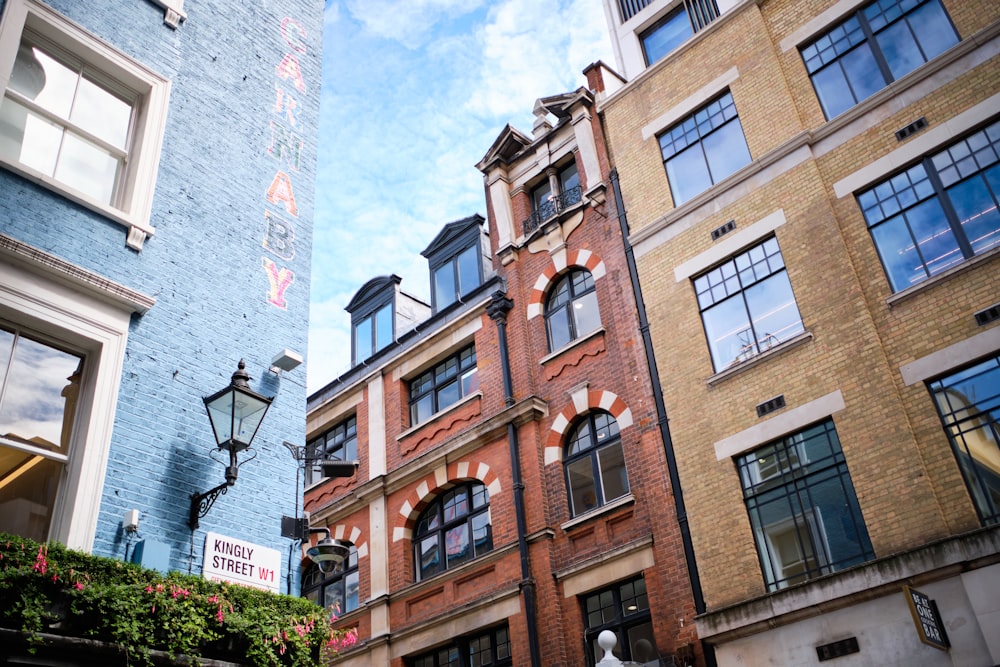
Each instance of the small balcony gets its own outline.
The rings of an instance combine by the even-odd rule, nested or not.
[[[540,204],[532,214],[523,221],[523,232],[525,236],[529,235],[550,219],[559,215],[566,210],[582,202],[582,186],[577,186],[568,189],[557,196],[551,198]]]

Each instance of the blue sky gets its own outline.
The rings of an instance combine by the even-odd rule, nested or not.
[[[327,0],[324,17],[323,74],[316,195],[307,391],[314,392],[350,368],[350,321],[344,308],[358,289],[372,277],[393,273],[402,277],[403,290],[428,302],[429,282],[426,261],[420,254],[446,223],[476,213],[486,214],[482,175],[475,167],[507,122],[530,135],[535,99],[573,90],[585,83],[581,71],[599,59],[614,67],[601,0]]]

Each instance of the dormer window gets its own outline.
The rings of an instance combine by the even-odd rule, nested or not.
[[[531,190],[532,214],[525,222],[524,231],[527,235],[543,223],[559,213],[582,200],[582,191],[581,184],[575,161],[558,170],[551,170],[546,179]]]
[[[478,214],[447,224],[430,245],[421,254],[428,259],[431,278],[432,305],[434,312],[440,311],[478,288],[483,283],[483,248],[485,244],[484,218]]]
[[[372,279],[359,289],[345,309],[351,314],[353,366],[359,365],[388,347],[411,330],[415,324],[430,316],[430,309],[427,304],[407,294],[398,287],[402,279],[396,275],[387,275]]]
[[[393,327],[392,306],[391,302],[383,305],[374,312],[356,323],[353,328],[354,334],[354,364],[358,364],[370,357],[376,352],[389,344],[393,339]]]

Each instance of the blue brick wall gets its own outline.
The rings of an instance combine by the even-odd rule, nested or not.
[[[186,3],[187,20],[175,31],[163,24],[163,10],[149,1],[91,0],[50,0],[51,7],[171,81],[170,102],[151,219],[156,231],[139,253],[125,247],[126,228],[0,168],[0,231],[156,298],[156,306],[131,323],[104,491],[93,551],[121,559],[126,553],[120,520],[127,509],[141,510],[140,535],[169,544],[171,568],[199,573],[206,529],[280,550],[283,556],[282,577],[286,577],[291,543],[280,536],[280,516],[295,512],[296,465],[282,441],[305,444],[305,367],[278,377],[267,370],[272,357],[284,347],[306,353],[310,278],[310,253],[320,81],[322,1],[242,2],[207,0]],[[253,389],[275,398],[255,442],[258,457],[240,469],[239,482],[220,498],[193,536],[187,525],[189,497],[223,482],[224,467],[208,457],[215,444],[201,398],[226,386],[240,358],[245,358]],[[298,165],[269,151],[274,132],[293,132],[304,142]],[[267,198],[268,188],[279,173],[286,174],[293,188],[297,217]],[[265,262],[294,276],[280,308],[271,292]],[[294,245],[266,244],[267,213],[294,230]],[[276,69],[289,54],[300,65],[305,91],[299,90]],[[298,108],[294,119],[275,104],[292,96]]]

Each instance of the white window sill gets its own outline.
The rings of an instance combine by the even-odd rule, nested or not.
[[[604,327],[600,327],[573,340],[542,358],[539,363],[543,365],[572,349],[595,337],[604,335],[606,331]]]
[[[598,507],[587,511],[562,524],[560,528],[565,532],[583,523],[588,522],[596,517],[609,513],[621,507],[635,503],[635,497],[629,493]]]

